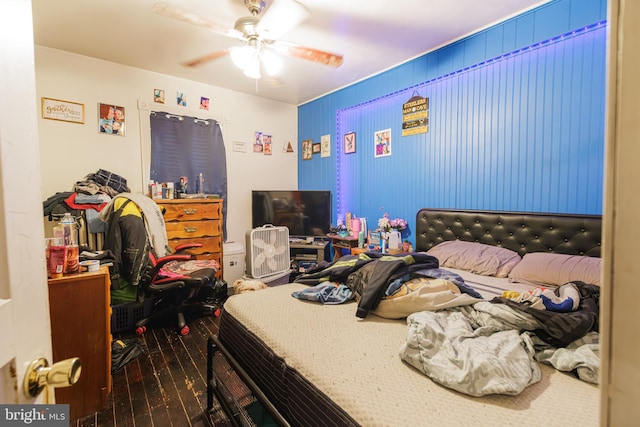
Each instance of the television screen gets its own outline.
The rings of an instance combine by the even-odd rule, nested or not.
[[[253,190],[252,195],[252,227],[256,228],[268,224],[288,227],[290,236],[325,236],[329,231],[331,223],[331,191],[308,190],[290,191],[261,191]]]

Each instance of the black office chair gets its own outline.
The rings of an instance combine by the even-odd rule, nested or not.
[[[107,232],[105,236],[104,248],[114,253],[116,259],[110,271],[111,275],[112,291],[119,289],[124,284],[137,287],[136,293],[138,302],[144,305],[146,299],[153,299],[153,304],[149,315],[136,322],[136,333],[143,334],[151,322],[163,316],[173,313],[177,316],[177,324],[180,334],[186,335],[189,331],[185,318],[185,313],[210,314],[219,314],[218,304],[211,303],[206,300],[207,292],[216,282],[215,275],[219,266],[215,260],[196,260],[188,249],[203,246],[197,243],[187,244],[176,247],[172,253],[159,258],[155,254],[151,240],[166,243],[166,231],[157,220],[151,225],[147,225],[147,218],[161,218],[163,213],[159,206],[144,197],[126,193],[113,200],[110,215],[104,215],[107,219]],[[147,231],[147,226],[155,232],[151,236]],[[163,252],[170,248],[162,248]]]
[[[149,264],[147,270],[143,275],[139,284],[139,301],[148,298],[154,298],[153,308],[150,315],[136,322],[136,332],[139,336],[145,333],[149,324],[162,317],[169,316],[172,312],[177,318],[177,327],[180,334],[185,335],[189,333],[189,327],[186,320],[185,315],[220,315],[219,301],[212,301],[207,299],[208,292],[214,285],[216,280],[217,262],[210,260],[195,260],[193,255],[186,253],[188,249],[201,246],[201,244],[186,244],[177,247],[175,253],[157,259],[151,251],[149,258]]]

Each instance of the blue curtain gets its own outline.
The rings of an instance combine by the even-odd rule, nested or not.
[[[226,153],[221,130],[218,122],[212,119],[199,119],[194,117],[173,115],[165,112],[151,112],[150,118],[151,128],[151,164],[150,179],[159,182],[175,182],[177,187],[181,176],[186,176],[188,180],[188,193],[196,193],[196,183],[198,174],[202,172],[204,179],[203,192],[207,194],[219,194],[223,200],[223,236],[226,241],[227,183]]]

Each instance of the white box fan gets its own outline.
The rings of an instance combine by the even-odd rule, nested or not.
[[[246,261],[247,273],[252,277],[257,279],[275,274],[284,272],[290,269],[289,236],[289,229],[286,227],[278,227],[271,225],[265,225],[265,226],[250,230],[246,232]]]

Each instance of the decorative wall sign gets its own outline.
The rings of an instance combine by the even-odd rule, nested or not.
[[[241,141],[233,141],[233,143],[232,147],[234,152],[246,152],[246,143]]]
[[[330,157],[331,152],[330,151],[331,147],[330,140],[331,137],[330,134],[326,134],[321,136],[321,140],[320,145],[321,143],[321,157]]]
[[[356,133],[354,132],[349,132],[344,135],[344,152],[345,154],[354,153],[356,152]]]
[[[84,104],[42,97],[41,99],[42,117],[44,119],[64,121],[81,124],[84,124]]]
[[[123,136],[125,135],[125,107],[99,103],[98,106],[98,115],[99,127],[98,131],[101,133],[112,134]]]
[[[283,152],[290,153],[294,153],[295,151],[293,146],[290,141],[286,141],[283,146]]]
[[[375,132],[374,138],[375,150],[375,157],[391,156],[391,129],[387,129],[385,130]]]
[[[403,104],[402,111],[403,116],[402,129],[402,136],[414,135],[428,132],[428,118],[429,98],[421,97],[415,90],[413,95],[407,102]]]

